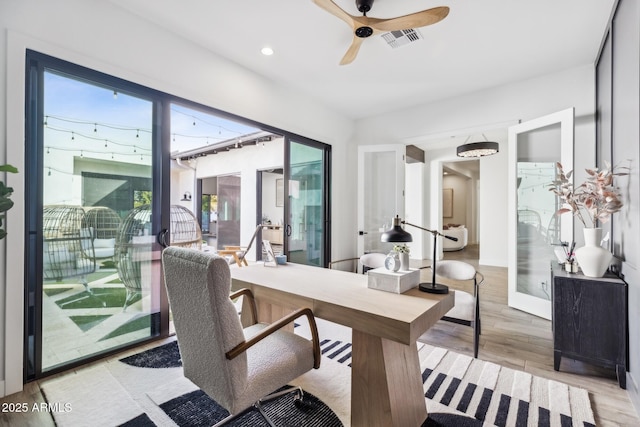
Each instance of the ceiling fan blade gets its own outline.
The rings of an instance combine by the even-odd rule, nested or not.
[[[364,39],[354,36],[352,43],[340,62],[340,65],[345,65],[351,63],[356,57],[358,53]]]
[[[353,27],[354,25],[353,20],[353,16],[346,12],[335,3],[331,0],[313,0],[314,3],[320,7],[328,12],[344,21],[349,25]]]
[[[444,19],[449,14],[449,7],[438,7],[407,15],[395,18],[385,19],[380,22],[370,23],[371,27],[379,31],[388,32],[422,27],[434,24]]]

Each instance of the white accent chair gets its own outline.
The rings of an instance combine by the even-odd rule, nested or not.
[[[455,241],[444,238],[442,239],[442,243],[443,251],[456,251],[464,249],[468,243],[468,229],[463,225],[455,227],[451,227],[442,231],[445,236],[455,237],[459,240]]]
[[[231,279],[228,261],[215,254],[179,247],[168,247],[163,252],[163,266],[167,291],[173,315],[177,338],[183,364],[184,375],[231,414],[215,426],[227,423],[252,406],[256,407],[268,422],[273,425],[259,403],[293,391],[299,393],[295,401],[302,399],[302,389],[290,388],[276,393],[272,393],[302,374],[320,365],[320,349],[314,316],[309,308],[300,309],[270,325],[255,322],[257,312],[251,291],[245,288],[230,295]],[[249,299],[254,324],[244,329],[232,300],[241,296]],[[311,330],[312,341],[281,328],[300,316],[306,316]]]
[[[384,263],[387,255],[382,253],[371,252],[373,253],[368,253],[361,256],[333,261],[329,262],[329,268],[332,269],[338,264],[349,261],[355,264],[351,264],[355,266],[355,271],[357,274],[360,264],[362,267],[362,273],[364,274],[369,270],[377,268],[384,267]]]
[[[473,281],[473,294],[459,290],[452,290],[455,294],[455,306],[441,319],[443,320],[472,327],[474,330],[474,357],[477,358],[479,345],[479,336],[481,332],[480,323],[479,294],[479,286],[484,281],[484,277],[481,273],[477,272],[473,266],[465,262],[453,260],[442,260],[437,262],[436,267],[436,275],[445,278],[456,281]]]

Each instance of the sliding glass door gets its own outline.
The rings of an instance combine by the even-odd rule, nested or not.
[[[285,215],[288,221],[285,227],[286,241],[286,247],[290,261],[307,265],[326,266],[329,259],[330,213],[329,201],[330,187],[328,173],[329,169],[330,147],[324,144],[298,140],[289,142],[287,170],[288,185],[283,189],[288,202],[285,209]]]
[[[27,112],[28,132],[28,175],[31,179],[27,199],[28,225],[28,303],[27,378],[36,378],[160,334],[161,312],[166,306],[160,278],[160,247],[156,237],[162,226],[159,173],[162,161],[160,137],[155,126],[160,120],[161,104],[143,91],[138,92],[114,79],[34,53],[30,55],[28,97],[32,108]]]

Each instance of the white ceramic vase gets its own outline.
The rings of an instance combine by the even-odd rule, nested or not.
[[[409,253],[399,253],[400,263],[400,271],[409,271],[410,267],[409,266]]]
[[[584,275],[590,277],[602,277],[606,272],[610,264],[612,257],[612,253],[601,247],[600,242],[602,238],[602,228],[586,228],[582,231],[584,232],[585,246],[576,250],[575,257]]]

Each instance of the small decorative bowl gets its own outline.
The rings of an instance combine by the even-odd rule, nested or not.
[[[278,255],[275,256],[275,257],[277,264],[283,265],[286,264],[287,260],[287,256],[282,254]]]

